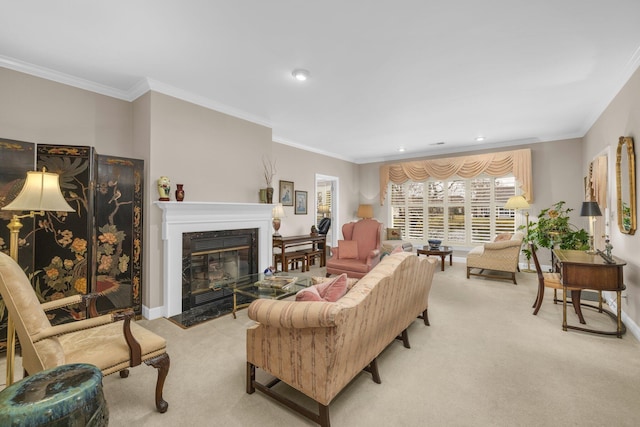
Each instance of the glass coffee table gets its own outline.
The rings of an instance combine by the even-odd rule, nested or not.
[[[238,305],[238,296],[248,297],[251,299],[282,299],[295,294],[299,291],[312,285],[312,277],[302,276],[298,276],[288,273],[277,273],[274,275],[267,276],[261,273],[241,277],[235,280],[230,280],[220,284],[221,286],[233,292],[233,306],[232,313],[234,318],[236,318],[236,311],[241,308],[248,306],[251,302],[243,302]]]

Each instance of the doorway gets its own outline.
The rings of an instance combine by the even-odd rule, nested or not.
[[[339,195],[338,197],[339,181],[338,177],[328,176],[329,175],[316,174],[315,181],[315,200],[316,226],[319,226],[321,221],[325,218],[330,218],[331,224],[327,234],[327,244],[332,247],[337,245],[338,235],[337,231],[339,228],[338,207]]]

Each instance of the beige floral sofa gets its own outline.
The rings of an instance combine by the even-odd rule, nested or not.
[[[404,252],[385,257],[378,265],[362,278],[341,298],[335,302],[310,302],[260,299],[252,302],[248,310],[248,317],[258,322],[247,330],[247,393],[251,394],[257,389],[323,426],[329,426],[329,404],[344,387],[363,370],[370,372],[375,382],[380,383],[376,362],[377,357],[394,339],[402,337],[407,348],[409,346],[406,329],[418,317],[423,317],[425,325],[429,325],[427,316],[428,298],[436,265],[435,260]],[[280,380],[318,402],[318,412],[314,413],[289,399],[272,388]],[[256,381],[256,367],[276,378],[266,385]]]
[[[482,276],[497,279],[504,279],[511,280],[517,285],[515,272],[519,269],[518,264],[522,243],[524,236],[523,232],[517,232],[510,235],[501,234],[495,237],[493,242],[489,242],[474,248],[467,254],[467,280],[471,276]],[[506,272],[511,274],[506,276],[501,274],[496,274],[496,272]]]

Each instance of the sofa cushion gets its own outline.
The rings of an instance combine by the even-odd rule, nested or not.
[[[503,233],[499,234],[495,237],[494,242],[504,241],[507,240],[511,240],[513,236],[512,235],[511,233]]]
[[[297,301],[323,301],[323,299],[320,295],[316,286],[311,286],[301,290],[297,292],[295,299]]]
[[[358,242],[354,240],[338,240],[338,259],[358,259]]]
[[[313,276],[312,279],[313,284],[315,285],[330,281],[332,280],[332,278],[328,278],[324,276]],[[349,290],[358,282],[359,278],[351,278],[347,277],[347,290]]]
[[[320,301],[335,302],[341,298],[346,294],[347,290],[348,279],[346,273],[344,273],[336,277],[311,286],[300,291],[296,295],[296,301]]]

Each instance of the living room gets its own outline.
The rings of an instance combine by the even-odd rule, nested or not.
[[[640,337],[640,267],[634,255],[640,251],[638,236],[619,233],[615,208],[615,159],[619,136],[636,137],[640,132],[640,72],[636,69],[616,94],[611,96],[584,136],[534,142],[504,144],[492,147],[395,160],[358,163],[274,140],[273,131],[268,125],[218,111],[212,106],[196,102],[151,80],[123,98],[38,76],[34,71],[0,63],[0,138],[41,144],[92,146],[101,154],[144,159],[144,280],[142,285],[143,317],[153,319],[164,316],[163,272],[162,210],[153,203],[157,201],[157,178],[167,175],[173,184],[183,183],[186,193],[185,202],[259,203],[258,190],[264,186],[263,158],[275,159],[277,171],[273,181],[293,181],[296,189],[314,193],[316,174],[337,177],[340,183],[337,218],[340,224],[356,219],[357,206],[364,203],[373,204],[375,217],[389,227],[389,198],[380,205],[380,166],[406,160],[453,157],[526,148],[531,150],[534,197],[529,211],[532,218],[561,199],[575,211],[571,221],[580,227],[588,228],[587,220],[576,215],[584,198],[584,179],[588,174],[589,165],[597,156],[606,155],[608,160],[609,227],[613,254],[626,261],[623,318],[629,331],[625,338]],[[307,234],[316,217],[312,207],[307,215],[295,215],[292,207],[288,207],[279,232],[284,235]],[[526,265],[526,258],[521,257],[521,266]],[[471,248],[457,248],[462,252]]]

